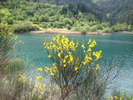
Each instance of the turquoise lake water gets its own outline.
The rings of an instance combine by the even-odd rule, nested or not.
[[[102,50],[102,58],[100,61],[101,64],[107,56],[115,54],[115,58],[118,64],[120,64],[126,56],[123,67],[121,71],[122,72],[120,77],[116,79],[117,83],[114,84],[116,84],[122,89],[127,90],[131,92],[133,89],[133,84],[132,80],[133,76],[133,34],[115,33],[114,34],[108,35],[64,35],[66,36],[71,40],[73,37],[75,42],[78,40],[79,40],[79,44],[83,39],[87,43],[89,39],[95,40],[97,43],[97,44],[94,49],[94,51],[97,51]],[[18,36],[18,42],[20,39],[23,43],[24,41],[24,45],[20,45],[22,54],[21,55],[22,58],[27,59],[27,57],[30,61],[30,65],[34,63],[33,67],[30,69],[34,70],[42,66],[44,67],[46,66],[50,66],[53,62],[47,57],[48,55],[44,50],[43,39],[44,37],[48,39],[52,37],[55,34],[17,34]]]

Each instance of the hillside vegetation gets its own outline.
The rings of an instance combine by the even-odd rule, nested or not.
[[[100,10],[99,8],[100,11],[105,13],[107,14],[109,18],[108,19],[109,22],[114,25],[115,24],[119,22],[120,23],[125,23],[129,25],[133,25],[133,16],[132,18],[133,14],[133,5],[132,7],[133,3],[133,0],[93,0],[93,1],[97,6],[101,8]]]
[[[5,21],[13,28],[15,32],[27,32],[36,30],[40,30],[40,26],[42,28],[66,28],[73,31],[80,31],[81,33],[92,32],[97,32],[101,33],[103,32],[110,33],[114,31],[128,31],[132,30],[132,23],[128,23],[129,25],[123,21],[124,22],[120,24],[118,23],[113,24],[115,26],[112,26],[112,23],[115,20],[112,21],[109,20],[110,17],[110,20],[112,17],[106,15],[106,13],[104,13],[101,11],[99,9],[95,3],[94,3],[90,0],[88,2],[85,0],[81,1],[83,2],[72,0],[65,1],[59,0],[53,0],[49,1],[43,0],[1,0],[0,5],[0,22]]]

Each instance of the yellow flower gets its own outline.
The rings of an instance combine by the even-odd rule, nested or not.
[[[47,44],[45,43],[44,41],[43,45]]]
[[[24,42],[23,43],[24,45]]]
[[[25,79],[23,79],[23,83],[25,83]]]
[[[124,93],[126,91],[123,90],[122,92]]]
[[[21,80],[21,76],[18,80],[19,82]]]
[[[14,40],[15,40],[19,37],[17,35]]]
[[[100,68],[98,64],[97,65],[96,70],[99,70]]]
[[[58,53],[58,57],[61,57],[61,53]]]
[[[40,90],[45,90],[42,88],[40,88]]]
[[[13,34],[11,32],[8,34]]]
[[[54,63],[53,66],[56,66],[56,63]]]
[[[67,62],[65,61],[67,60],[63,60],[63,63]]]
[[[42,76],[38,76],[37,79],[39,82],[40,80],[39,79],[43,80],[41,79],[43,79]]]
[[[87,44],[88,44],[92,41],[91,40],[90,38]]]
[[[53,36],[52,39],[54,41],[57,39]]]
[[[40,81],[37,86],[38,87],[40,87]]]
[[[47,72],[49,70],[46,69],[43,71]]]
[[[52,55],[47,56],[50,58],[51,58]]]
[[[120,99],[121,100],[122,100],[121,96]]]
[[[15,46],[13,44],[12,48],[15,49]]]
[[[73,57],[71,55],[70,60],[71,63],[73,61]]]
[[[115,99],[118,99],[117,95],[116,97],[115,95]]]
[[[44,70],[42,68],[38,68],[35,70],[42,71]]]
[[[88,48],[88,52],[92,51],[91,50],[91,48]]]
[[[49,74],[49,75],[54,76],[54,73],[52,73],[52,70]]]
[[[82,44],[82,48],[85,49],[84,44]]]
[[[20,44],[22,42],[20,39]]]
[[[68,55],[66,55],[65,58],[66,60],[68,57]]]
[[[95,39],[92,43],[92,44],[97,45]]]
[[[75,71],[79,70],[78,69],[78,67],[75,67]]]
[[[44,67],[48,70],[50,69],[48,67]]]
[[[31,86],[28,87],[31,88]]]
[[[113,97],[111,95],[111,100],[113,100]]]
[[[87,65],[85,64],[87,63],[82,61],[83,65]]]
[[[64,64],[64,67],[66,67],[66,64]]]

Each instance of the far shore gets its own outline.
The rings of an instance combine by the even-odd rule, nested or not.
[[[78,35],[82,35],[82,33],[81,32],[77,32],[71,31],[67,29],[58,29],[54,28],[56,29],[50,29],[50,28],[46,30],[36,31],[31,31],[28,33],[33,34],[52,34],[56,33],[63,34],[67,34]],[[92,32],[88,32],[84,35],[107,35],[112,33],[104,33]]]
[[[39,28],[42,30],[38,31],[31,31],[27,33],[32,34],[57,34],[55,33],[60,34],[66,34],[79,35],[83,35],[81,32],[70,31],[70,30],[63,28],[65,29],[56,29],[58,28],[50,29],[52,28],[45,29]],[[108,35],[113,33],[106,33],[92,32],[87,32],[85,35]],[[116,33],[126,33],[133,34],[133,30],[132,32],[126,31],[123,31],[119,32],[113,32]]]

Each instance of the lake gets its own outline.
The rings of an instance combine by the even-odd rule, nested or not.
[[[98,44],[94,47],[94,51],[97,51],[102,50],[102,58],[100,61],[101,64],[107,56],[111,55],[115,54],[115,58],[118,64],[120,64],[123,60],[125,56],[124,64],[122,70],[122,76],[118,78],[117,79],[115,85],[116,85],[122,89],[127,90],[130,92],[132,91],[133,85],[132,79],[133,77],[133,39],[133,34],[118,33],[114,33],[110,35],[64,35],[70,39],[74,38],[75,43],[78,39],[79,40],[79,44],[83,39],[87,43],[89,39],[95,40],[97,43]],[[20,41],[24,42],[24,45],[20,45],[22,52],[21,57],[25,59],[27,59],[27,57],[30,61],[30,64],[33,64],[33,67],[30,69],[34,70],[39,67],[41,67],[50,66],[53,62],[47,57],[48,55],[44,50],[43,39],[44,37],[48,39],[52,37],[55,34],[15,34],[19,36],[18,37],[17,41],[22,40]]]

